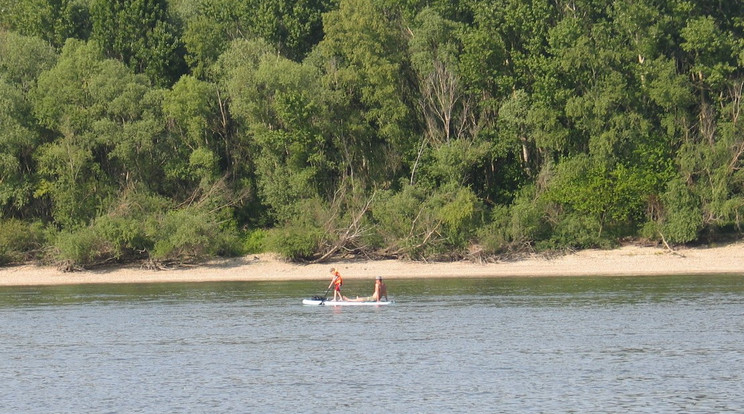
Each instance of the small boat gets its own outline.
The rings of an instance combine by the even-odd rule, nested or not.
[[[358,301],[341,301],[327,300],[323,298],[314,297],[310,299],[303,299],[303,305],[316,306],[376,306],[389,305],[395,302],[390,301],[366,301],[362,302]]]

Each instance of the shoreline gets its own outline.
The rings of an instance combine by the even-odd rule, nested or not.
[[[268,281],[329,280],[329,269],[335,266],[346,280],[370,280],[379,275],[386,279],[407,278],[440,278],[453,277],[470,278],[608,276],[640,276],[698,274],[744,274],[744,241],[721,246],[680,248],[674,254],[662,248],[630,245],[610,250],[589,249],[551,258],[535,255],[520,259],[481,264],[467,261],[447,262],[418,262],[399,260],[340,260],[319,264],[297,264],[284,261],[271,254],[249,255],[244,257],[215,260],[195,265],[189,265],[163,270],[142,269],[138,264],[73,272],[64,272],[50,266],[24,265],[0,267],[0,286],[48,286],[59,285],[193,282]]]

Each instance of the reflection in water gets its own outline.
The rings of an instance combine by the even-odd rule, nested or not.
[[[5,412],[201,412],[206,411],[267,412],[434,412],[719,412],[744,410],[741,383],[744,363],[744,285],[740,276],[686,277],[387,280],[395,305],[387,307],[326,308],[300,306],[301,298],[323,293],[323,282],[114,285],[0,289],[0,354],[2,361],[0,396]],[[349,292],[366,291],[369,283],[351,280],[344,286]]]

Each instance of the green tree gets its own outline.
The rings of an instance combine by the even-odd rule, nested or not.
[[[702,213],[699,206],[699,202],[689,189],[682,181],[677,179],[669,182],[666,190],[662,196],[662,201],[664,208],[664,213],[659,232],[662,238],[671,243],[685,243],[696,239],[703,224],[702,217]]]
[[[256,53],[262,49],[251,42],[236,42],[229,54],[234,56],[245,53],[242,64],[236,65],[230,72],[227,84],[232,113],[250,132],[250,145],[256,152],[254,159],[258,183],[264,202],[271,206],[280,223],[299,213],[295,209],[297,201],[326,195],[323,185],[328,167],[328,143],[320,131],[320,110],[323,103],[318,101],[321,95],[317,81],[319,75],[315,68],[288,60],[268,51]]]
[[[344,157],[342,170],[353,171],[355,179],[384,179],[391,172],[399,171],[402,161],[401,156],[409,156],[413,147],[411,142],[412,116],[409,105],[411,91],[410,76],[405,76],[408,67],[400,22],[393,12],[388,13],[371,0],[344,0],[339,3],[339,8],[324,15],[325,36],[319,47],[318,65],[323,67],[325,87],[334,91],[330,116],[342,121],[334,133],[335,144]]]
[[[24,92],[28,92],[35,84],[37,78],[44,71],[49,69],[55,64],[57,57],[55,50],[47,43],[37,38],[20,35],[14,32],[0,31],[0,74],[6,81],[19,87]]]
[[[459,74],[459,57],[461,46],[457,38],[457,33],[460,29],[458,25],[442,18],[431,9],[424,9],[416,18],[409,44],[412,64],[417,76],[420,96],[418,106],[425,123],[427,137],[435,143],[447,142],[453,138],[471,136],[473,119],[471,113],[475,110],[471,97],[466,95]]]
[[[171,130],[178,138],[178,142],[188,148],[189,154],[184,153],[183,161],[189,160],[188,174],[205,186],[213,183],[220,174],[220,154],[224,154],[227,149],[223,147],[217,131],[219,121],[217,96],[217,87],[212,84],[202,81],[190,76],[184,76],[175,84],[171,90],[166,92],[163,101],[163,111]]]
[[[24,208],[31,203],[34,177],[31,173],[34,165],[30,156],[40,141],[40,135],[34,131],[34,124],[30,122],[31,107],[20,90],[16,87],[7,83],[0,76],[0,123],[4,126],[0,131],[0,193],[0,217],[22,215]]]
[[[284,56],[292,60],[298,61],[305,57],[318,42],[323,38],[322,15],[335,7],[336,0],[251,0],[247,6],[250,11],[252,32],[269,42]]]
[[[613,169],[608,169],[605,164],[586,156],[578,156],[557,166],[554,177],[545,195],[548,199],[563,208],[561,215],[557,217],[556,233],[559,244],[579,247],[588,247],[601,244],[603,239],[608,240],[634,233],[638,224],[643,218],[647,199],[652,190],[651,184],[639,170],[626,168],[623,164],[617,164]],[[577,246],[573,240],[585,240]],[[610,234],[604,234],[608,229]]]
[[[60,49],[68,38],[74,38],[86,41],[90,34],[91,25],[87,0],[32,0],[24,1],[0,0],[0,27],[5,27],[18,33],[29,36],[36,36],[50,43]]]
[[[38,214],[38,205],[34,207],[33,191],[36,180],[36,165],[33,159],[34,150],[43,142],[42,134],[35,120],[31,103],[27,93],[33,88],[40,73],[52,66],[57,58],[54,50],[45,42],[37,38],[21,36],[11,32],[0,31],[0,126],[0,174],[0,217],[12,216],[32,219],[34,214]]]
[[[255,40],[260,38],[269,43],[281,55],[295,61],[301,61],[323,37],[322,22],[322,14],[330,10],[334,1],[328,0],[253,0],[249,1],[227,0],[203,0],[195,2],[193,10],[188,14],[183,15],[185,29],[183,38],[187,51],[186,60],[195,76],[202,78],[208,76],[208,69],[227,48],[231,42],[238,39]]]
[[[70,40],[65,46],[55,67],[41,74],[36,88],[33,92],[34,111],[40,123],[53,134],[54,139],[41,147],[35,154],[42,180],[36,192],[37,197],[49,196],[53,203],[53,215],[57,222],[65,226],[84,224],[93,219],[109,197],[133,182],[159,183],[156,166],[168,157],[165,147],[155,149],[154,144],[162,129],[162,123],[152,111],[153,105],[159,105],[160,101],[150,92],[147,79],[142,75],[135,75],[120,62],[104,58],[94,44]]]
[[[742,140],[742,127],[739,115],[744,73],[741,69],[744,53],[741,25],[733,24],[716,10],[709,15],[703,14],[691,17],[680,31],[682,41],[680,45],[685,54],[685,65],[696,91],[696,101],[693,112],[685,119],[683,125],[689,128],[680,147],[677,157],[682,175],[700,203],[704,223],[710,230],[723,229],[732,225],[737,229],[741,228],[739,216],[744,212],[744,184],[740,172],[744,144]],[[696,229],[696,222],[689,222],[689,229]],[[684,239],[696,232],[689,230]],[[678,222],[675,228],[681,228]]]
[[[145,73],[154,85],[165,86],[170,85],[185,72],[182,45],[176,26],[169,21],[168,4],[165,0],[92,0],[91,7],[92,32],[90,37],[100,45],[106,56],[120,60],[137,73]]]
[[[227,50],[231,42],[237,39],[243,38],[250,29],[248,22],[250,9],[245,2],[233,0],[206,0],[194,2],[194,7],[190,14],[181,16],[184,23],[184,32],[182,38],[186,51],[185,59],[191,69],[191,73],[198,78],[202,79],[208,76],[208,70],[217,60],[220,55]]]

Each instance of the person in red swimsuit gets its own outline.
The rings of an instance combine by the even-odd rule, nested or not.
[[[334,268],[330,268],[330,272],[332,275],[332,279],[329,285],[328,290],[332,287],[334,288],[334,301],[343,299],[343,295],[341,293],[341,287],[343,283],[343,280],[339,272]]]

